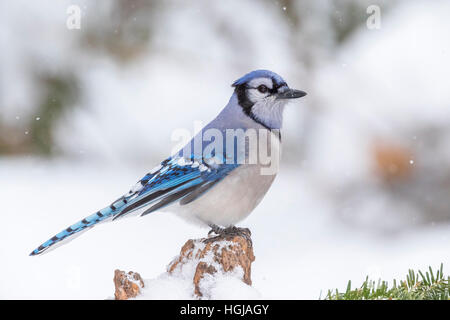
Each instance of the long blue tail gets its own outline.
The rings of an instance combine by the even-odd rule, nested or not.
[[[52,247],[52,249],[57,247],[56,244],[62,244],[63,240],[68,241],[73,240],[75,235],[79,235],[82,231],[86,231],[94,226],[99,223],[110,219],[119,212],[127,202],[125,198],[121,198],[115,202],[110,206],[103,209],[89,216],[65,229],[54,236],[42,244],[37,248],[30,253],[30,256],[38,255],[43,253]]]

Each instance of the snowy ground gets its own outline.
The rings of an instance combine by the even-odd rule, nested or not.
[[[95,166],[65,161],[49,161],[26,159],[0,159],[0,191],[2,203],[0,243],[0,299],[104,299],[113,295],[113,270],[117,269],[138,271],[146,280],[160,276],[187,239],[204,236],[208,230],[189,225],[171,214],[156,213],[144,218],[134,218],[98,226],[66,245],[40,257],[28,257],[29,252],[57,232],[109,203],[128,189],[148,168],[129,168],[117,166]],[[294,167],[282,167],[281,173],[263,202],[242,225],[252,229],[256,260],[252,270],[253,285],[263,299],[316,299],[330,288],[344,289],[349,278],[355,284],[360,283],[367,274],[375,278],[403,277],[408,268],[424,268],[430,265],[436,267],[442,262],[447,273],[450,260],[448,245],[450,226],[413,230],[389,237],[366,230],[353,230],[336,220],[322,195],[312,188],[308,176]],[[188,298],[182,293],[163,285],[155,298]],[[222,298],[233,298],[232,292],[224,291]]]

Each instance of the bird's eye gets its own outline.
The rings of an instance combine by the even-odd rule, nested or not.
[[[268,90],[267,86],[263,85],[261,85],[257,87],[258,91],[262,93],[266,93]]]

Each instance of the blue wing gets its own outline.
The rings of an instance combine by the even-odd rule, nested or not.
[[[217,164],[216,161],[209,161],[218,158],[203,159],[197,159],[193,156],[187,159],[183,157],[177,156],[168,158],[146,175],[126,194],[115,201],[109,206],[79,221],[56,235],[42,244],[30,253],[30,255],[38,255],[44,253],[50,248],[54,248],[66,241],[74,239],[74,237],[102,222],[116,219],[127,215],[139,209],[146,208],[142,215],[150,213],[177,201],[182,205],[188,204],[198,198],[238,166],[238,164]],[[224,157],[222,163],[225,163]]]
[[[127,204],[121,208],[120,212],[114,215],[113,220],[117,219],[139,209],[148,208],[141,214],[144,215],[162,208],[177,201],[182,205],[187,204],[195,200],[215,185],[239,165],[237,164],[225,164],[225,157],[219,159],[215,157],[207,159],[197,159],[192,156],[188,158],[178,156],[163,161],[158,169],[147,175],[139,182],[135,190],[138,190],[134,197],[128,199]]]

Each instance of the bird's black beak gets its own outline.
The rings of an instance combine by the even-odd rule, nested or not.
[[[288,88],[282,92],[276,94],[276,99],[294,99],[302,97],[308,94],[304,91],[293,89]]]

